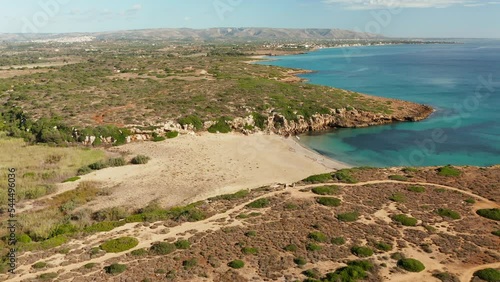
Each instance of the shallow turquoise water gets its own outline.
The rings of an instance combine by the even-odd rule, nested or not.
[[[433,106],[437,111],[427,120],[416,123],[402,123],[359,129],[340,129],[327,133],[301,136],[303,144],[322,154],[352,165],[387,166],[424,166],[449,164],[487,166],[500,163],[500,41],[470,41],[465,44],[455,45],[409,45],[324,49],[304,55],[274,57],[275,61],[263,63],[281,66],[313,70],[317,72],[301,76],[313,83],[337,87],[374,95],[413,101]]]

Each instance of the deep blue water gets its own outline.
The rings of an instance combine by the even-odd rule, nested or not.
[[[336,87],[374,95],[412,101],[430,105],[436,109],[436,113],[425,121],[414,123],[402,123],[358,129],[339,129],[328,133],[301,136],[303,144],[325,155],[352,165],[387,166],[428,166],[445,164],[488,166],[500,163],[500,41],[470,41],[464,44],[428,45],[407,45],[324,49],[307,54],[294,56],[273,57],[274,61],[263,63],[280,66],[313,70],[317,72],[301,76],[313,83]]]

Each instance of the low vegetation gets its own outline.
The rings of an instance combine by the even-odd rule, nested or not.
[[[404,214],[398,214],[400,215],[395,215],[391,218],[395,221],[400,223],[404,226],[416,226],[417,222],[418,222],[417,219],[408,216]]]
[[[348,213],[343,213],[337,214],[337,218],[339,221],[346,222],[353,222],[359,219],[359,213],[357,212],[346,212]]]
[[[316,202],[324,206],[331,207],[337,207],[341,205],[341,200],[337,198],[325,197],[321,197],[316,199]]]
[[[392,250],[393,246],[391,244],[383,242],[379,242],[375,244],[375,247],[380,250],[383,251],[387,252]]]
[[[494,209],[481,209],[476,212],[479,215],[486,218],[497,221],[500,221],[500,209],[496,208],[492,208]]]
[[[132,158],[131,163],[137,165],[143,164],[147,164],[149,162],[150,158],[150,157],[142,155],[135,156],[137,157]]]
[[[122,264],[114,263],[104,268],[106,273],[113,275],[117,275],[122,273],[126,271],[127,270],[127,266]]]
[[[308,238],[317,242],[326,242],[328,239],[328,237],[324,234],[320,232],[311,232],[310,234],[309,232]]]
[[[450,218],[456,220],[461,218],[460,214],[457,212],[449,209],[441,208],[437,210],[436,209],[437,214],[441,215],[439,216]]]
[[[303,182],[308,183],[314,184],[319,183],[324,183],[332,180],[333,179],[331,174],[329,173],[325,173],[327,174],[323,174],[315,175],[311,176],[303,180]]]
[[[346,241],[344,237],[336,237],[331,239],[331,243],[335,245],[343,245],[347,242]]]
[[[407,188],[409,189],[408,190],[412,192],[419,193],[423,193],[427,190],[424,187],[420,186],[411,186]]]
[[[405,259],[400,259],[397,263],[398,267],[399,267],[406,270],[406,271],[413,272],[420,272],[424,270],[425,270],[425,266],[419,261],[415,259],[409,258],[403,258]]]
[[[333,185],[331,186],[326,186],[316,187],[311,190],[314,194],[321,195],[335,195],[339,193],[340,191],[340,187],[338,186]]]
[[[175,251],[176,250],[176,246],[173,244],[172,244],[165,242],[159,242],[153,244],[150,249],[150,252],[155,255],[166,255],[171,253]]]
[[[458,169],[450,165],[444,167],[438,168],[438,175],[448,177],[458,177],[461,175],[461,171]]]
[[[490,282],[496,282],[500,281],[500,270],[491,268],[487,268],[487,269],[480,270],[475,272],[474,275],[475,276],[485,281]]]
[[[135,247],[139,244],[139,242],[136,238],[130,237],[122,237],[116,239],[110,240],[100,245],[100,248],[105,251],[109,253],[118,253],[126,251]]]
[[[359,257],[368,257],[373,255],[373,251],[371,248],[362,246],[354,246],[351,248],[351,252],[355,255]]]
[[[243,261],[239,260],[234,260],[230,262],[229,261],[228,265],[230,268],[237,269],[243,268],[245,265],[245,263]]]
[[[334,177],[341,182],[345,183],[354,184],[358,182],[358,180],[352,176],[352,169],[343,169],[338,171],[334,174]]]
[[[248,208],[258,209],[267,207],[270,203],[269,199],[263,198],[261,199],[259,199],[247,205]]]

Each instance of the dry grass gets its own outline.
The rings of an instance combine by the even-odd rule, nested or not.
[[[100,150],[90,150],[76,147],[66,148],[58,148],[38,145],[34,146],[28,146],[23,140],[10,138],[0,136],[0,146],[2,153],[0,156],[0,188],[5,191],[7,180],[7,168],[16,168],[17,200],[32,199],[38,198],[54,191],[53,184],[61,182],[68,178],[75,175],[78,168],[103,159],[105,155],[104,151]],[[7,202],[7,193],[0,193],[0,205],[5,205]]]

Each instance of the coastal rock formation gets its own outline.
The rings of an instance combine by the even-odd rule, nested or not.
[[[302,116],[298,116],[296,120],[287,120],[282,114],[275,114],[269,117],[268,122],[268,131],[285,136],[296,135],[308,132],[315,132],[328,130],[334,128],[355,128],[386,124],[394,122],[414,122],[422,120],[428,117],[433,113],[433,109],[428,106],[415,104],[411,103],[411,108],[407,108],[404,112],[398,112],[386,115],[363,111],[359,111],[355,109],[338,109],[329,114],[317,114],[307,119]]]

